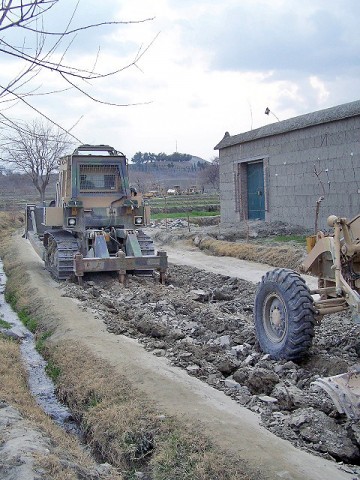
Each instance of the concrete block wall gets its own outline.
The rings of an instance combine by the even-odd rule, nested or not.
[[[281,221],[314,229],[316,202],[321,195],[325,199],[321,202],[318,226],[322,229],[328,229],[326,222],[328,215],[333,214],[351,218],[360,213],[360,117],[354,117],[309,127],[269,137],[261,138],[241,144],[231,146],[220,150],[220,176],[221,222],[223,226],[235,225],[243,220],[239,206],[239,179],[238,175],[240,163],[263,159],[267,165],[265,169],[267,202],[266,221]]]

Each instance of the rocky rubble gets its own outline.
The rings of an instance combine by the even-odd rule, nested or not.
[[[260,415],[263,423],[270,431],[300,447],[314,452],[325,457],[351,465],[360,464],[360,422],[349,420],[337,412],[332,402],[325,392],[311,383],[319,377],[338,374],[359,363],[360,343],[358,339],[359,326],[354,325],[348,314],[335,314],[327,317],[322,324],[317,326],[314,342],[309,357],[298,363],[287,361],[274,361],[259,350],[255,335],[252,316],[255,286],[245,281],[223,275],[218,275],[184,266],[170,266],[167,285],[161,285],[151,278],[130,277],[125,288],[117,284],[115,276],[107,275],[86,280],[84,290],[75,284],[66,283],[63,295],[76,298],[82,302],[83,308],[96,315],[104,321],[109,331],[115,334],[123,334],[136,338],[155,355],[167,357],[171,363],[185,369],[188,373],[223,391],[237,402]],[[346,466],[354,472],[357,467]]]
[[[208,236],[220,240],[224,240],[234,242],[249,239],[269,239],[277,236],[296,235],[305,235],[313,233],[301,226],[291,225],[280,221],[272,222],[268,222],[253,220],[249,221],[235,229],[231,227],[224,227],[219,225],[220,219],[219,215],[212,217],[191,217],[190,222],[185,219],[171,219],[153,220],[146,230],[148,234],[159,242],[168,243],[169,239],[166,233],[171,231],[171,237],[184,238],[193,238],[197,233],[203,237]]]

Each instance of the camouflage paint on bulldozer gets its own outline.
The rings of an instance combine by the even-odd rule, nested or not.
[[[127,272],[149,274],[158,271],[163,282],[167,266],[167,257],[165,253],[155,255],[153,241],[141,230],[150,221],[150,212],[148,204],[136,190],[130,187],[125,155],[106,145],[81,145],[71,154],[59,159],[59,177],[56,190],[56,199],[48,206],[27,206],[26,235],[32,239],[34,233],[43,240],[45,266],[56,279],[65,279],[75,273],[80,283],[86,272],[97,271],[117,271],[122,282]]]

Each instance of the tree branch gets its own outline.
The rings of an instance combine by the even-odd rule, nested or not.
[[[22,46],[18,46],[7,39],[5,35],[0,39],[0,57],[5,58],[10,58],[21,62],[22,67],[16,75],[9,79],[8,84],[0,86],[0,104],[7,103],[9,108],[17,102],[22,103],[71,136],[77,141],[82,143],[79,139],[29,102],[27,98],[39,95],[48,95],[69,90],[71,88],[93,101],[104,105],[119,106],[131,106],[148,104],[152,102],[135,102],[124,104],[103,100],[90,92],[90,87],[84,88],[79,86],[79,79],[88,82],[114,76],[133,66],[139,68],[138,63],[156,40],[159,34],[144,48],[140,47],[132,61],[124,66],[105,72],[98,70],[100,54],[100,46],[95,55],[95,59],[89,67],[82,68],[65,60],[75,40],[75,36],[87,31],[114,26],[141,24],[152,21],[154,17],[145,18],[137,20],[99,22],[74,28],[72,26],[80,0],[78,1],[65,25],[63,30],[55,31],[46,28],[44,21],[46,14],[61,0],[2,0],[2,8],[0,12],[0,32],[7,32],[12,28],[25,32]],[[31,89],[30,84],[43,69],[57,74],[61,80],[66,82],[70,87],[46,92],[39,91],[40,86]],[[10,122],[3,117],[8,125],[15,128]]]

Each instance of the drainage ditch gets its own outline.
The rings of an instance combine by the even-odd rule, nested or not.
[[[0,259],[0,318],[3,322],[4,326],[0,327],[0,332],[9,337],[11,337],[20,341],[20,348],[22,357],[28,376],[27,380],[30,391],[43,411],[52,418],[54,422],[58,424],[68,432],[80,436],[80,429],[73,419],[70,410],[59,402],[56,397],[54,384],[46,372],[46,367],[47,363],[36,349],[35,336],[23,325],[18,316],[12,309],[5,299],[6,274],[4,272],[3,265]]]

